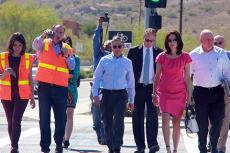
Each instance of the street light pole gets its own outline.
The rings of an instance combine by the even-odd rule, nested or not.
[[[182,37],[182,30],[183,16],[183,0],[181,0],[180,3],[180,20],[179,27],[179,31]]]

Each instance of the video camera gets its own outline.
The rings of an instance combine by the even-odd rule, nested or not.
[[[100,17],[102,21],[102,22],[106,22],[109,23],[110,18],[109,17],[107,12],[103,14],[105,15]]]
[[[50,30],[52,29],[49,29],[45,30],[45,31],[47,35],[46,34],[47,38],[49,38],[53,39],[55,35],[54,31]]]

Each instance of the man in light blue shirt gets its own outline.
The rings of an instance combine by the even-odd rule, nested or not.
[[[92,88],[94,103],[100,105],[102,114],[102,119],[104,124],[105,130],[105,136],[108,148],[109,148],[109,152],[114,153],[120,153],[121,145],[123,144],[124,126],[124,115],[126,108],[126,103],[128,99],[127,92],[130,99],[128,106],[129,110],[133,111],[134,106],[135,86],[134,75],[133,73],[132,62],[122,54],[124,46],[123,42],[121,41],[120,37],[116,36],[111,40],[112,46],[112,53],[106,56],[102,57],[95,71],[93,79],[93,90]],[[102,88],[102,99],[100,102],[98,90]]]

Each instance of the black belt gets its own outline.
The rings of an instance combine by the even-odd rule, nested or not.
[[[147,88],[145,87],[149,87],[153,88],[153,84],[146,84],[148,85],[141,83],[137,83],[136,88],[142,87]]]
[[[126,91],[126,89],[102,89],[102,92],[108,92],[113,93],[122,92]]]
[[[55,87],[64,87],[59,85],[49,83],[41,82],[39,80],[38,85],[48,86]]]
[[[222,89],[222,86],[220,85],[213,87],[206,87],[198,86],[194,86],[194,89],[209,90],[211,90]]]

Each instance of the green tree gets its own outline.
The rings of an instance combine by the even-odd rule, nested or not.
[[[50,28],[59,21],[59,19],[56,13],[52,8],[44,7],[40,7],[33,5],[21,5],[15,2],[9,1],[0,5],[0,34],[1,32],[0,39],[0,48],[4,50],[4,48],[6,45],[8,39],[12,33],[17,32],[22,32],[24,35],[26,39],[27,43],[27,47],[29,51],[33,51],[31,46],[33,39],[37,36],[44,30]]]
[[[93,22],[89,22],[91,23],[85,23],[85,24],[81,26],[82,31],[86,34],[89,36],[87,37],[91,37],[93,35],[97,25]]]

